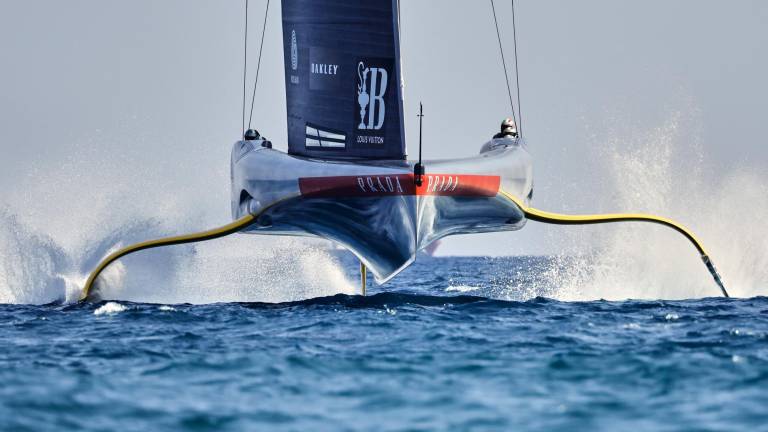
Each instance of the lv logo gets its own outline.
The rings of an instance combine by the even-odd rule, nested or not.
[[[388,73],[386,69],[382,68],[369,68],[361,61],[358,65],[358,76],[359,80],[357,88],[358,98],[357,100],[360,107],[360,122],[357,129],[366,130],[380,130],[384,123],[386,111],[386,106],[384,98],[387,90],[388,82]]]

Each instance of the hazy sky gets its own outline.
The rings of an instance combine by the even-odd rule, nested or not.
[[[30,200],[62,199],[57,181],[36,178],[37,172],[56,169],[85,194],[110,195],[111,184],[132,185],[138,192],[135,198],[157,208],[172,190],[178,202],[174,211],[205,214],[206,225],[229,221],[228,157],[232,143],[238,138],[241,120],[243,1],[141,0],[2,0],[0,10],[0,206],[19,187],[45,181],[46,196],[29,196]],[[723,170],[765,166],[768,159],[764,129],[768,112],[768,2],[755,0],[721,1],[684,0],[598,1],[518,0],[517,10],[524,128],[535,163],[536,205],[544,209],[589,211],[597,201],[601,210],[636,210],[612,207],[601,159],[608,149],[629,153],[652,130],[674,127],[676,150],[697,160],[703,158],[715,168],[706,174],[714,182]],[[488,1],[405,0],[402,5],[406,129],[412,149],[417,132],[415,112],[421,100],[425,106],[425,154],[429,159],[473,155],[509,113],[509,109]],[[269,17],[261,80],[254,113],[254,125],[280,148],[285,148],[285,103],[279,2],[273,2]],[[444,245],[445,253],[538,253],[554,250],[563,229],[529,225],[522,233],[453,239]],[[251,59],[255,61],[265,1],[251,0]],[[509,1],[497,1],[507,49],[511,50]],[[101,157],[120,167],[110,172],[100,171]],[[78,214],[62,215],[76,220]]]

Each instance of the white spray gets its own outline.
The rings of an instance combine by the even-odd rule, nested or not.
[[[87,275],[103,257],[122,246],[149,239],[206,229],[229,222],[227,149],[219,151],[222,160],[211,161],[211,152],[179,151],[183,144],[155,145],[132,133],[121,142],[99,136],[71,145],[66,160],[53,160],[42,155],[26,176],[0,192],[0,247],[0,303],[42,303],[77,300]],[[356,287],[346,280],[336,258],[316,242],[241,235],[193,246],[180,246],[144,252],[126,258],[109,267],[102,277],[106,297],[115,299],[164,303],[187,302],[254,301],[275,302],[342,293],[353,293]]]
[[[647,130],[611,131],[612,137],[630,137],[632,152],[619,152],[617,148],[627,148],[626,143],[609,140],[604,152],[596,159],[606,162],[601,172],[607,173],[605,188],[596,198],[599,211],[616,212],[642,212],[666,216],[685,224],[697,234],[718,267],[732,296],[749,297],[768,293],[768,228],[761,219],[768,213],[767,177],[765,172],[747,168],[730,169],[707,161],[698,147],[691,128],[682,128],[682,114],[676,114],[662,127]],[[539,292],[564,300],[651,298],[681,299],[695,297],[718,297],[719,290],[702,264],[697,253],[682,236],[664,227],[641,223],[558,228],[558,235],[565,238],[563,252],[539,279]]]

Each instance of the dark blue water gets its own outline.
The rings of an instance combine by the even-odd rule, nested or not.
[[[47,430],[130,431],[183,430],[198,431],[289,430],[569,430],[768,430],[768,298],[726,300],[717,298],[683,301],[562,302],[541,298],[521,302],[494,300],[489,274],[494,268],[503,273],[536,268],[536,260],[443,259],[423,260],[387,286],[388,293],[376,288],[368,298],[342,295],[287,304],[149,305],[132,303],[40,306],[2,305],[0,313],[0,431]],[[481,286],[472,296],[445,290],[447,278],[458,284]]]

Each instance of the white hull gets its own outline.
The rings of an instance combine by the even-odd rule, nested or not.
[[[492,150],[472,158],[425,162],[426,171],[421,188],[414,185],[413,162],[399,161],[327,161],[297,157],[261,146],[261,141],[242,141],[235,144],[232,156],[232,212],[235,219],[262,211],[266,207],[278,203],[261,215],[259,221],[243,232],[258,234],[317,236],[333,241],[354,253],[373,273],[378,283],[384,283],[414,261],[417,252],[447,235],[519,230],[525,224],[524,211],[497,193],[502,190],[526,201],[532,190],[532,169],[530,156],[522,145],[508,141]]]

